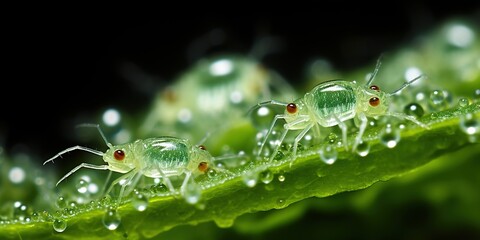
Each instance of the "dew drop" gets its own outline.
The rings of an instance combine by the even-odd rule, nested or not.
[[[480,89],[475,89],[474,92],[473,96],[476,101],[480,100]]]
[[[232,226],[233,226],[234,222],[234,219],[214,219],[214,221],[219,228],[228,228]]]
[[[252,188],[253,187],[257,184],[258,178],[258,173],[254,171],[249,171],[251,172],[246,172],[243,176],[243,180],[244,182],[247,186]]]
[[[59,196],[56,203],[58,204],[56,205],[60,208],[66,208],[68,206],[67,201],[63,196]]]
[[[423,116],[424,112],[423,108],[417,103],[410,103],[405,107],[404,112],[408,115],[413,116],[418,118],[419,117]]]
[[[264,184],[268,184],[274,179],[274,175],[271,170],[267,170],[269,169],[266,170],[260,173],[260,179]]]
[[[132,200],[132,204],[133,206],[136,210],[141,212],[146,210],[149,202],[148,203],[148,198],[144,196],[144,195],[140,193],[136,193],[133,199]]]
[[[442,90],[433,90],[430,94],[429,102],[432,109],[436,110],[440,110],[444,109],[448,107],[448,99],[450,94],[446,91]]]
[[[53,227],[56,232],[61,232],[65,231],[65,230],[67,227],[67,222],[65,220],[59,219],[55,219],[53,222]]]
[[[364,157],[368,155],[370,150],[370,146],[368,142],[362,141],[357,145],[356,150],[356,152],[359,156]]]
[[[83,194],[87,193],[88,189],[88,185],[89,185],[88,181],[87,181],[82,178],[83,179],[80,179],[76,185],[76,187],[78,192]]]
[[[469,135],[474,135],[480,132],[480,127],[478,121],[474,118],[472,114],[466,114],[465,116],[461,116],[460,121],[460,126],[463,132],[464,132]]]
[[[211,168],[207,170],[207,176],[210,178],[216,178],[218,176],[217,171]]]
[[[335,148],[329,144],[325,144],[327,145],[323,145],[320,150],[319,153],[321,160],[327,164],[333,164],[337,159],[338,154]]]
[[[283,174],[280,174],[277,179],[279,180],[277,181],[284,182],[286,178],[285,177]]]
[[[393,148],[397,145],[400,140],[400,134],[398,130],[393,128],[390,124],[387,124],[387,125],[383,130],[380,136],[381,143],[389,148]]]
[[[283,198],[278,198],[280,199],[277,199],[276,203],[276,207],[277,209],[281,208],[284,208],[286,205],[286,200]]]
[[[252,122],[254,126],[258,129],[268,129],[270,125],[273,118],[274,118],[275,114],[270,107],[266,106],[262,106],[254,111],[251,115],[252,117]]]
[[[116,209],[112,207],[111,207],[109,208],[108,208],[104,215],[102,219],[102,222],[105,227],[110,230],[114,230],[117,229],[121,222],[121,218]]]
[[[465,107],[469,105],[469,100],[466,98],[460,98],[458,102],[458,105],[461,107]]]
[[[202,190],[200,186],[193,182],[192,182],[188,184],[187,183],[183,192],[184,197],[186,202],[190,204],[194,204],[198,203],[201,197],[201,192]]]
[[[335,133],[329,133],[328,137],[327,138],[329,143],[332,144],[333,144],[337,141],[338,137]]]

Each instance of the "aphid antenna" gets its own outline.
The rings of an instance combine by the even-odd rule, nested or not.
[[[366,85],[367,87],[370,86],[377,74],[380,68],[381,64],[381,60],[383,56],[383,53],[377,60],[377,62],[374,70],[373,73],[371,73],[370,77],[367,82]]]
[[[254,110],[264,106],[271,105],[277,105],[286,107],[289,104],[287,103],[274,100],[270,100],[268,101],[262,102],[255,105],[248,110],[246,115],[249,116]]]
[[[394,95],[398,93],[410,85],[414,82],[420,79],[425,77],[426,79],[426,76],[424,75],[420,75],[418,76],[413,79],[409,81],[405,82],[404,83],[401,87],[394,91],[390,93],[387,94],[390,96]]]
[[[93,127],[97,128],[97,129],[101,136],[104,141],[109,148],[111,148],[114,146],[109,142],[108,141],[103,132],[101,129],[99,124],[85,123],[80,124],[76,125],[77,128],[82,127]]]

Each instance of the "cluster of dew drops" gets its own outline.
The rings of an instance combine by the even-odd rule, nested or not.
[[[7,216],[0,216],[0,226],[12,224],[27,224],[37,222],[52,223],[53,229],[57,232],[62,232],[66,230],[69,218],[91,210],[104,210],[102,221],[104,227],[109,230],[116,230],[121,223],[121,216],[118,211],[118,202],[110,197],[98,198],[103,184],[101,180],[93,179],[88,176],[81,176],[74,182],[73,192],[67,195],[53,197],[54,193],[44,195],[48,201],[53,202],[57,210],[52,213],[47,211],[37,212],[28,204],[21,201],[14,201]],[[461,97],[455,98],[449,91],[440,89],[422,91],[409,95],[395,104],[402,106],[399,110],[408,115],[418,118],[430,113],[433,119],[436,112],[455,107],[461,108],[480,103],[480,89],[475,89],[470,97]],[[40,174],[29,176],[32,166],[13,164],[7,166],[0,157],[0,165],[2,169],[1,184],[6,182],[12,185],[30,184],[39,192],[48,192],[47,188],[54,186],[54,180]],[[167,187],[161,183],[161,179],[155,179],[148,189],[135,189],[130,193],[129,198],[132,206],[139,212],[145,211],[148,207],[149,199],[154,196],[167,195],[168,191]],[[242,176],[244,184],[249,187],[255,187],[259,181],[264,183],[267,188],[274,187],[268,184],[274,181],[282,182],[286,181],[286,175],[282,172],[275,174],[266,166],[250,171],[245,171]],[[381,123],[380,120],[370,119],[368,124],[370,127],[384,124],[379,136],[381,143],[389,148],[394,148],[400,140],[400,132],[407,127],[403,123],[397,124],[386,122]],[[327,144],[322,144],[318,152],[321,160],[327,164],[333,164],[337,159],[338,154],[336,149],[344,144],[339,139],[338,133],[333,131],[326,135]],[[469,142],[479,142],[480,126],[479,121],[472,113],[460,116],[459,127],[468,137]],[[257,133],[257,145],[262,143],[271,120],[274,115],[272,110],[267,107],[260,107],[251,120],[264,129]],[[272,140],[267,142],[263,154],[267,157],[275,148],[279,144],[277,138],[281,135],[282,127],[271,130]],[[364,157],[369,154],[370,148],[368,141],[361,141],[355,150],[359,156]],[[285,159],[288,143],[284,143],[275,157],[276,160]],[[312,135],[306,134],[300,143],[299,149],[310,144],[314,140]],[[104,116],[113,114],[115,119],[120,116],[118,110],[110,109],[105,112]],[[287,201],[280,197],[277,201],[277,207],[282,208]],[[192,191],[192,198],[198,198],[198,191]],[[317,172],[318,177],[322,176],[324,172]],[[123,133],[116,137],[126,136],[124,132]]]

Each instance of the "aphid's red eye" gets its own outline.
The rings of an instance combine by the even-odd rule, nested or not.
[[[291,114],[293,114],[297,112],[297,105],[294,103],[289,103],[286,107],[287,112]]]
[[[123,150],[116,150],[113,155],[116,160],[121,161],[125,158],[125,154]]]
[[[200,162],[198,166],[198,170],[202,172],[205,172],[208,168],[208,163],[206,162]]]
[[[370,88],[371,90],[380,91],[380,88],[379,87],[375,85],[371,85]]]
[[[206,147],[203,145],[199,145],[198,148],[202,150],[206,150]]]
[[[380,99],[377,97],[372,97],[371,99],[370,97],[369,104],[373,107],[375,107],[379,105],[380,103]]]

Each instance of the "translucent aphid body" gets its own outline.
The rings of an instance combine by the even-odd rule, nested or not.
[[[359,131],[352,147],[353,151],[361,143],[363,134],[367,126],[367,117],[390,116],[409,120],[422,127],[428,127],[413,117],[402,113],[390,112],[389,107],[392,95],[399,92],[415,81],[419,79],[421,76],[403,84],[400,88],[391,93],[381,92],[379,87],[375,85],[371,85],[380,65],[380,61],[378,61],[375,70],[365,86],[360,86],[354,81],[335,80],[324,82],[316,86],[302,97],[290,103],[279,102],[274,100],[257,104],[257,107],[271,104],[284,106],[285,110],[283,114],[276,115],[259,149],[258,154],[261,154],[262,150],[278,119],[284,119],[286,123],[284,125],[284,130],[278,141],[275,149],[269,159],[272,160],[283,142],[288,131],[291,130],[302,130],[294,139],[292,151],[293,157],[295,157],[299,141],[304,137],[307,132],[313,128],[339,126],[342,132],[342,140],[346,149],[348,149],[347,140],[347,124],[344,122],[353,118],[358,125]],[[321,129],[316,129],[317,135]]]
[[[273,88],[285,96],[293,96],[293,89],[277,74],[269,70],[253,58],[237,54],[221,54],[200,59],[189,69],[175,80],[173,84],[163,89],[158,94],[145,120],[140,127],[140,136],[147,137],[154,135],[173,135],[198,140],[203,134],[224,124],[232,122],[244,116],[245,109],[258,102],[271,98]]]
[[[106,164],[104,165],[95,165],[87,163],[83,163],[74,168],[57,182],[57,185],[69,176],[81,168],[87,168],[101,170],[109,170],[113,172],[123,173],[125,174],[113,181],[106,193],[107,194],[112,190],[115,185],[123,180],[130,185],[128,189],[125,189],[127,184],[123,184],[120,192],[119,199],[125,194],[129,193],[134,188],[140,177],[144,176],[152,178],[161,178],[172,193],[176,192],[172,183],[170,177],[185,175],[179,192],[183,195],[188,185],[192,183],[194,177],[204,173],[210,168],[215,168],[213,162],[214,158],[210,154],[203,146],[196,146],[191,144],[188,140],[174,137],[167,136],[155,138],[140,139],[133,142],[119,145],[113,145],[106,141],[104,135],[98,126],[99,125],[95,125],[106,142],[109,149],[103,152],[81,146],[76,146],[63,150],[43,163],[45,164],[51,161],[65,153],[75,150],[81,150],[96,154],[102,157]]]

